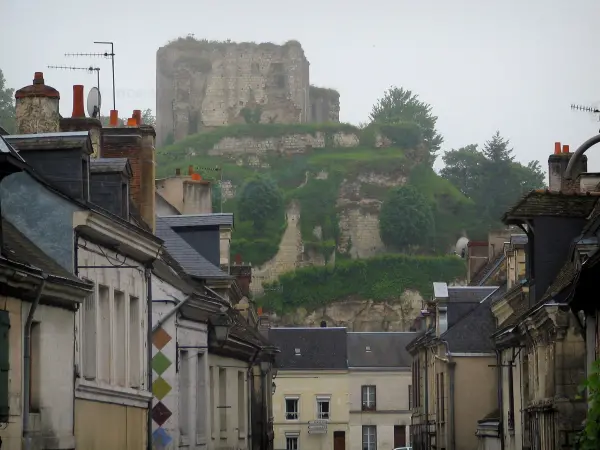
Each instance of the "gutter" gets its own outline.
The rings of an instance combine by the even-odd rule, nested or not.
[[[31,386],[31,331],[34,314],[38,306],[46,284],[47,275],[42,271],[42,279],[37,291],[36,296],[29,310],[25,325],[24,334],[23,370],[23,398],[22,421],[22,433],[25,443],[25,449],[28,450],[31,448],[31,439],[29,436],[29,420],[30,408]]]
[[[149,328],[150,332],[149,337],[149,342],[151,342],[152,337],[152,333],[162,326],[167,320],[189,301],[193,298],[193,296],[189,296],[179,302],[156,322],[156,324]],[[150,311],[150,315],[149,319],[151,322],[151,308]],[[152,299],[150,298],[150,304],[152,303]],[[149,293],[151,298],[151,292]]]

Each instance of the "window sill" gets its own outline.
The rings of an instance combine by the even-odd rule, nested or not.
[[[107,403],[111,403],[142,408],[147,408],[152,395],[147,391],[115,386],[96,381],[95,382],[79,379],[76,385],[75,398]]]

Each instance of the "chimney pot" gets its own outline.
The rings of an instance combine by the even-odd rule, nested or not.
[[[141,110],[134,110],[133,113],[132,117],[135,118],[138,126],[142,124],[142,117]]]
[[[118,114],[118,110],[112,110],[111,109],[110,114],[109,126],[113,127],[117,127],[119,122]]]
[[[72,118],[85,118],[84,105],[83,95],[84,89],[84,85],[73,85],[73,107]]]
[[[137,122],[135,118],[128,118],[127,122],[127,126],[131,127],[135,127],[137,126]]]
[[[559,142],[555,142],[555,147],[554,154],[561,154],[561,143]]]
[[[189,165],[188,168],[188,175],[190,175],[191,176],[194,172],[194,167],[193,165]]]
[[[175,170],[175,174],[176,176],[180,176],[181,174],[181,170],[180,168],[176,168]]]
[[[568,154],[569,152],[570,154],[570,149],[569,145],[563,145],[562,149],[562,153]]]
[[[33,84],[44,84],[44,81],[43,72],[35,72],[33,82]]]

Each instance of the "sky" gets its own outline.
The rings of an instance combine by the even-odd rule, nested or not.
[[[445,139],[442,151],[471,144],[483,145],[497,130],[510,141],[518,161],[539,160],[545,169],[556,140],[575,148],[600,129],[597,114],[570,110],[571,103],[600,107],[600,1],[596,0],[395,0],[362,2],[310,0],[299,2],[280,0],[229,1],[185,0],[130,2],[107,0],[100,2],[75,2],[63,0],[0,0],[3,25],[0,29],[0,63],[9,87],[19,88],[31,83],[35,71],[44,71],[46,83],[61,91],[61,115],[70,115],[72,107],[72,84],[84,84],[86,91],[97,83],[95,76],[86,72],[49,69],[47,65],[100,66],[103,112],[112,108],[111,60],[88,57],[68,57],[63,54],[109,51],[108,46],[94,45],[94,41],[114,41],[115,50],[116,106],[122,116],[129,116],[134,109],[155,108],[156,50],[172,39],[191,34],[200,39],[283,43],[292,39],[300,41],[311,66],[311,84],[338,89],[341,95],[340,121],[357,124],[366,121],[372,106],[390,85],[410,89],[431,106],[438,117],[438,129]],[[600,146],[589,150],[589,171],[600,171]],[[444,165],[439,157],[435,167]]]

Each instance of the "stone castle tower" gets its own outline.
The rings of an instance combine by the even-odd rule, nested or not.
[[[334,90],[311,87],[309,83],[309,63],[300,44],[296,41],[289,41],[283,45],[246,43],[212,42],[189,37],[176,40],[157,50],[157,103],[156,107],[157,131],[157,143],[163,144],[169,135],[176,140],[208,128],[252,121],[263,123],[291,123],[339,121],[339,94]]]

